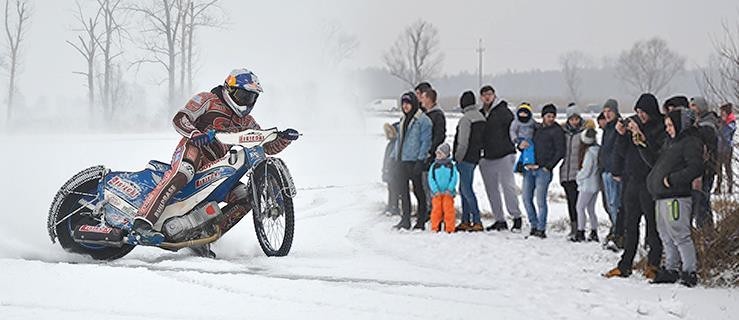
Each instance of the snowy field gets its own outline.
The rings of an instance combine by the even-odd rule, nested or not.
[[[51,244],[45,229],[48,206],[57,190],[74,172],[99,163],[116,170],[141,170],[149,159],[168,160],[178,139],[174,133],[127,135],[0,135],[4,156],[0,158],[0,167],[5,168],[0,188],[3,206],[0,230],[0,319],[451,319],[736,319],[739,312],[739,291],[732,289],[685,288],[678,285],[652,286],[640,274],[627,279],[604,279],[599,275],[615,265],[619,256],[593,243],[572,244],[566,241],[564,231],[550,230],[548,240],[525,239],[520,233],[433,234],[429,232],[398,232],[390,229],[398,218],[382,215],[386,191],[379,181],[384,139],[381,134],[381,124],[389,119],[372,118],[354,135],[324,131],[306,131],[304,136],[280,155],[291,169],[299,190],[296,200],[296,233],[291,255],[281,258],[265,258],[256,240],[249,217],[215,244],[216,260],[192,257],[186,249],[176,253],[140,247],[124,258],[111,262],[100,262],[64,252],[60,246]],[[561,220],[568,214],[562,201],[550,205],[550,222]],[[490,211],[479,176],[476,185],[482,211]],[[556,199],[561,190],[555,176],[551,195]],[[453,135],[454,121],[448,124]]]

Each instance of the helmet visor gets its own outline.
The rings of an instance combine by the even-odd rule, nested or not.
[[[246,90],[242,88],[234,88],[232,87],[228,89],[232,99],[238,106],[252,108],[255,104],[259,95],[258,93]]]

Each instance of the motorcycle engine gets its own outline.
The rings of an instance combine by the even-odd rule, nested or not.
[[[162,231],[169,240],[176,241],[184,241],[198,235],[201,229],[211,220],[222,214],[222,211],[216,202],[209,202],[197,207],[183,216],[173,217],[169,219],[163,224]]]

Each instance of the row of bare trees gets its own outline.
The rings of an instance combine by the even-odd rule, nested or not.
[[[650,92],[658,94],[667,89],[671,80],[685,68],[685,58],[669,48],[665,40],[656,37],[648,40],[636,42],[632,48],[621,53],[616,62],[615,67],[616,76],[633,92]],[[444,57],[440,50],[440,42],[438,29],[429,22],[422,20],[417,20],[407,27],[398,37],[393,45],[383,56],[385,66],[390,74],[411,86],[423,81],[429,80],[438,75]],[[583,71],[593,64],[584,53],[577,51],[571,51],[560,56],[562,71],[567,90],[566,94],[573,101],[578,101],[581,97],[581,89],[583,82]],[[739,51],[735,42],[733,49]],[[731,52],[731,48],[723,51]]]
[[[147,52],[147,56],[136,60],[133,64],[138,65],[146,63],[152,63],[159,66],[165,70],[167,74],[166,78],[168,90],[168,104],[171,108],[176,106],[177,100],[192,91],[194,60],[194,37],[196,30],[202,27],[220,27],[224,25],[213,9],[217,9],[218,0],[160,0],[131,5],[129,9],[143,17],[147,26],[143,30],[141,42],[143,49]]]
[[[123,78],[130,67],[151,63],[162,67],[166,72],[165,80],[168,86],[168,108],[173,108],[181,98],[192,93],[194,70],[196,66],[196,31],[203,27],[219,27],[223,25],[218,5],[219,0],[158,0],[154,1],[118,0],[78,0],[76,4],[75,25],[76,38],[66,41],[85,62],[86,70],[73,72],[84,77],[90,113],[100,110],[105,119],[110,119],[116,111],[121,94],[125,91]],[[4,26],[7,48],[3,65],[8,71],[9,79],[6,118],[10,121],[15,105],[15,95],[17,91],[17,77],[32,11],[29,0],[4,0]],[[144,54],[130,54],[130,46],[139,47]],[[132,55],[124,58],[124,53]]]
[[[669,85],[673,78],[685,70],[685,58],[669,48],[667,42],[660,38],[656,37],[645,41],[638,41],[629,49],[622,52],[618,57],[613,66],[616,76],[627,88],[631,92],[635,94],[649,92],[659,95],[670,89]],[[592,59],[580,51],[570,51],[560,56],[560,63],[565,84],[567,97],[572,101],[577,102],[582,98],[583,72],[589,68],[594,68]]]

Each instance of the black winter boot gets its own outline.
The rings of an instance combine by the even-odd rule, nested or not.
[[[680,284],[691,288],[696,286],[698,281],[696,272],[681,272],[680,275]]]
[[[496,221],[495,223],[489,226],[484,230],[489,231],[494,231],[492,230],[499,231],[503,231],[508,229],[507,222],[505,221]]]
[[[407,230],[411,228],[411,225],[410,220],[402,219],[402,220],[392,228],[397,229],[399,230],[402,229]]]
[[[585,231],[583,230],[577,230],[574,235],[574,236],[569,237],[569,240],[573,242],[581,242],[585,241]]]
[[[513,221],[513,225],[511,229],[511,232],[520,233],[522,228],[522,218],[518,217],[520,218],[514,218]]]
[[[664,268],[660,268],[662,269],[658,270],[654,279],[651,283],[657,284],[670,283],[674,283],[678,281],[679,277],[679,272],[676,270],[668,270]]]
[[[598,235],[597,230],[591,230],[591,231],[587,240],[590,241],[599,242],[599,238]]]
[[[578,229],[577,227],[577,223],[575,222],[570,222],[570,231],[568,237],[568,238],[573,239],[577,236]]]

